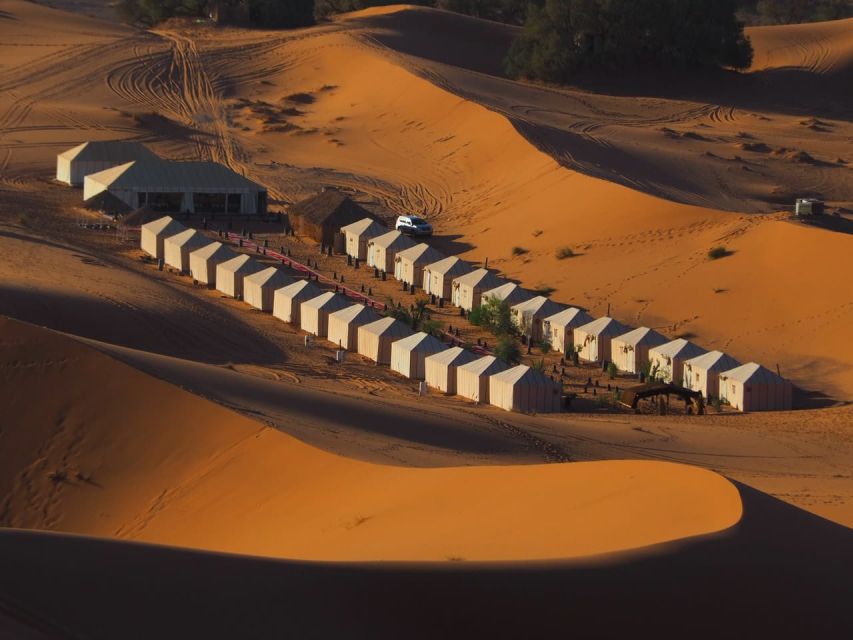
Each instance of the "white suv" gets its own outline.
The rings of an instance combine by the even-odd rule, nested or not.
[[[403,233],[419,236],[430,236],[433,232],[432,226],[425,220],[416,216],[399,216],[396,222],[395,229]]]

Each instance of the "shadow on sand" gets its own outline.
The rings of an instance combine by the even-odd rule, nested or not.
[[[853,564],[853,531],[800,510],[740,484],[744,507],[743,521],[726,532],[676,544],[582,562],[488,564],[459,561],[445,563],[316,563],[254,558],[63,535],[11,530],[0,531],[0,565],[5,579],[0,582],[0,600],[10,610],[46,620],[76,636],[95,638],[128,637],[335,637],[408,638],[461,637],[518,638],[558,637],[759,638],[843,638],[853,633],[850,568]]]

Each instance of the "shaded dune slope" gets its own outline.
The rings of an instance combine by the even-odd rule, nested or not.
[[[170,637],[264,637],[294,634],[304,637],[460,637],[483,636],[509,638],[572,634],[611,639],[644,632],[667,638],[716,638],[727,636],[788,638],[844,636],[853,629],[847,568],[853,560],[852,533],[745,487],[738,487],[744,502],[743,520],[726,535],[690,542],[640,558],[615,558],[606,563],[420,564],[306,563],[268,560],[39,532],[0,531],[0,563],[8,580],[0,582],[0,599],[20,610],[32,611],[73,633],[92,638],[126,637],[142,638],[165,633]]]

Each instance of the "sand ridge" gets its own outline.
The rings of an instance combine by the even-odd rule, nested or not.
[[[320,560],[495,560],[569,558],[626,550],[718,531],[734,525],[740,517],[740,495],[731,483],[711,472],[678,464],[634,461],[548,465],[415,469],[362,463],[328,454],[148,376],[61,335],[7,319],[2,321],[2,400],[14,420],[3,429],[2,518],[4,526],[50,529],[260,555]],[[42,384],[54,390],[47,397],[39,391]]]

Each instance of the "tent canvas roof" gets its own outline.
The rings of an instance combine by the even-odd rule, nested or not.
[[[640,327],[618,336],[613,339],[626,344],[635,346],[649,342],[651,340],[656,340],[660,343],[666,342],[667,338],[658,332],[647,327]]]
[[[262,190],[260,186],[223,165],[208,161],[195,161],[187,162],[169,161],[156,158],[147,160],[132,161],[90,175],[86,177],[108,188],[146,189],[144,188],[182,190],[187,188],[220,191],[230,189],[239,189]]]
[[[341,228],[341,232],[349,232],[359,236],[368,232],[378,235],[386,231],[386,227],[372,219],[367,217],[362,219]]]
[[[364,318],[378,318],[378,314],[373,309],[369,308],[362,304],[357,303],[332,313],[330,317],[348,322],[351,322],[361,317]]]
[[[704,354],[705,350],[683,338],[679,338],[666,343],[652,349],[653,353],[668,357],[673,357],[680,356],[683,358],[692,358]]]
[[[739,362],[730,356],[720,351],[711,351],[702,355],[689,359],[684,363],[696,368],[706,370],[716,369],[729,370],[734,369],[740,366]]]
[[[412,241],[406,236],[399,231],[393,230],[387,232],[368,241],[372,245],[384,248],[388,248],[397,243],[407,244],[411,247]]]
[[[575,329],[591,335],[600,335],[606,332],[613,334],[622,334],[628,330],[628,327],[609,317],[604,316]]]
[[[219,255],[223,256],[235,253],[228,247],[217,241],[213,241],[213,242],[192,252],[191,255],[196,257],[200,257],[204,259],[208,259]]]
[[[479,375],[499,372],[507,369],[509,367],[503,361],[494,356],[484,356],[458,368],[475,373]]]
[[[430,361],[446,365],[461,364],[467,363],[477,358],[475,354],[461,347],[453,347],[427,357]]]
[[[263,286],[276,279],[282,280],[283,279],[290,280],[290,278],[282,271],[275,267],[269,267],[264,269],[246,277],[243,282],[257,284]]]
[[[207,240],[206,236],[205,236],[195,229],[186,229],[176,234],[171,236],[166,239],[170,244],[175,244],[179,246],[183,246],[189,243],[201,240]]]
[[[546,318],[545,321],[549,323],[553,326],[567,326],[574,321],[587,323],[592,319],[587,313],[575,307],[570,307]]]
[[[544,383],[553,384],[553,382],[540,372],[526,365],[518,365],[494,375],[493,378],[513,384],[540,384]]]
[[[288,209],[288,213],[298,215],[315,224],[321,224],[333,217],[338,223],[343,222],[348,225],[366,219],[372,219],[372,214],[366,209],[343,193],[335,189],[326,189],[320,193],[292,205]]]
[[[727,371],[720,372],[720,377],[730,380],[738,381],[742,383],[750,382],[754,384],[779,384],[785,382],[784,378],[777,375],[777,374],[757,363],[751,362]]]
[[[406,259],[415,262],[430,264],[444,258],[443,254],[434,249],[429,245],[425,243],[421,243],[397,253],[396,259]]]
[[[526,301],[516,304],[511,308],[517,312],[528,312],[537,313],[541,311],[553,315],[562,310],[562,306],[552,301],[548,298],[544,296],[537,296]]]
[[[335,292],[327,291],[302,303],[305,306],[311,308],[321,309],[327,306],[332,306],[346,304],[347,302],[345,297]]]
[[[431,335],[424,332],[418,332],[396,342],[395,345],[408,351],[414,351],[428,349],[445,349],[445,345],[440,341]]]
[[[116,140],[94,141],[86,142],[60,153],[58,157],[68,160],[114,162],[126,162],[134,160],[159,158],[152,151],[142,144],[134,141]]]
[[[404,336],[409,336],[411,332],[407,325],[391,317],[385,317],[368,324],[362,325],[361,329],[377,335]]]
[[[304,291],[306,294],[314,296],[320,294],[321,290],[313,283],[304,279],[299,279],[277,290],[275,293],[289,297],[295,297]]]
[[[467,268],[468,264],[455,256],[451,256],[430,264],[426,267],[431,273],[447,274],[453,270],[459,270]]]
[[[501,284],[501,278],[492,271],[484,268],[480,268],[460,276],[454,279],[454,283],[458,285],[465,285],[473,287],[484,287],[495,288]]]
[[[483,292],[483,297],[495,297],[501,300],[505,299],[513,293],[517,289],[529,294],[518,285],[512,282],[508,282],[490,290]],[[531,298],[532,294],[530,294]]]
[[[175,229],[175,234],[186,228],[182,223],[169,216],[166,216],[147,223],[141,226],[145,230],[158,235],[171,226],[171,228]]]
[[[251,257],[245,254],[241,254],[233,258],[218,265],[218,267],[224,270],[236,273],[238,272],[247,270],[256,266],[257,264]]]

